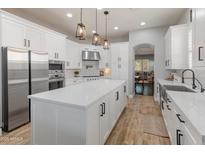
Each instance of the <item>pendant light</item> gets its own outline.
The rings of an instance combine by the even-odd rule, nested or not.
[[[86,30],[85,26],[82,22],[82,9],[81,7],[80,16],[80,23],[78,23],[76,31],[76,37],[80,39],[78,40],[85,40],[86,38]]]
[[[100,38],[101,40],[100,36],[97,31],[97,8],[96,11],[96,31],[93,35],[92,40],[92,45],[96,45],[96,46],[100,45]]]
[[[105,38],[103,44],[103,49],[106,49],[104,50],[109,49],[109,42],[107,36],[107,17],[109,13],[108,11],[104,11],[105,17]]]

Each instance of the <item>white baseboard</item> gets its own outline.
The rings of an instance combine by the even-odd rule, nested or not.
[[[135,95],[128,95],[128,98],[132,99],[134,96]]]

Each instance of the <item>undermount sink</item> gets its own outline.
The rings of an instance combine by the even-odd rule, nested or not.
[[[171,85],[164,85],[164,87],[166,90],[175,91],[188,92],[194,92],[195,94],[196,91],[190,89],[184,86],[177,86],[173,85],[175,86]]]

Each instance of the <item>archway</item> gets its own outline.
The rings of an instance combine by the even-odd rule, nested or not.
[[[134,84],[134,90],[136,95],[144,95],[153,96],[154,94],[154,45],[147,43],[141,43],[143,44],[139,44],[133,47],[134,55],[134,73],[135,77]]]

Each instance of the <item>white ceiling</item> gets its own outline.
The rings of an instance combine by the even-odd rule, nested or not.
[[[128,39],[129,32],[144,28],[157,27],[159,26],[172,25],[176,24],[179,19],[185,11],[185,9],[177,8],[157,8],[153,9],[139,8],[132,9],[126,8],[113,9],[109,8],[110,9],[106,9],[98,10],[98,33],[104,36],[105,30],[105,21],[104,10],[109,10],[108,23],[108,32],[109,38],[113,40],[124,39]],[[80,17],[80,9],[78,8],[73,9],[69,8],[17,8],[13,9],[3,9],[20,16],[48,27],[65,34],[73,38],[75,37],[75,33],[76,27]],[[85,8],[87,9],[83,9],[83,22],[87,28],[88,40],[92,35],[92,30],[95,30],[95,9]],[[74,17],[69,18],[65,15],[68,13],[72,13]],[[147,22],[145,26],[140,26],[141,21]],[[112,28],[117,25],[120,28],[117,31]]]

